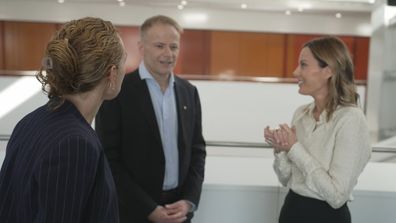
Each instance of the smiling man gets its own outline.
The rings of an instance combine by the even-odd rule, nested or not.
[[[198,206],[203,183],[206,152],[204,139],[202,135],[201,114],[201,106],[197,89],[187,81],[175,76],[173,71],[178,58],[182,29],[177,22],[168,17],[160,15],[147,19],[140,28],[139,50],[143,59],[138,69],[125,77],[120,94],[117,98],[107,103],[103,104],[96,118],[96,129],[101,140],[106,154],[109,160],[118,191],[121,223],[132,222],[162,222],[166,223],[189,222]]]

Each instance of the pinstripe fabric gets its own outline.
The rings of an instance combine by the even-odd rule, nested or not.
[[[71,103],[67,102],[54,112],[49,112],[46,105],[39,108],[22,119],[15,128],[6,149],[6,156],[0,174],[0,223],[41,223],[45,222],[68,223],[86,223],[93,222],[97,223],[104,222],[109,223],[118,222],[118,208],[115,187],[107,161],[104,156],[102,148],[95,132]]]

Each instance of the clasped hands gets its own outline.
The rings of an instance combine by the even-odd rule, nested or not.
[[[181,200],[174,203],[165,205],[163,206],[157,206],[155,210],[149,215],[149,220],[156,223],[180,223],[184,222],[187,218],[186,216],[190,209],[191,209],[191,205],[185,200]]]
[[[283,151],[288,152],[291,148],[297,141],[296,132],[295,127],[290,127],[286,124],[280,124],[278,129],[270,129],[268,125],[264,130],[264,133],[265,141],[273,146],[275,153],[278,153]]]

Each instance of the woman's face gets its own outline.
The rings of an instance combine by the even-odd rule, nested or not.
[[[299,93],[303,95],[309,95],[315,98],[322,96],[327,96],[328,92],[328,79],[332,76],[329,67],[327,66],[323,68],[319,66],[319,62],[314,56],[311,51],[308,47],[304,47],[300,53],[298,65],[293,74],[297,78],[299,87]]]

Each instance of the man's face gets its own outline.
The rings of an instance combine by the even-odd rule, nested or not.
[[[173,26],[165,24],[155,24],[149,28],[143,36],[139,44],[139,49],[141,54],[143,58],[144,63],[149,72],[154,76],[166,76],[170,74],[173,70],[176,64],[179,52],[180,42],[180,35],[176,29]]]

